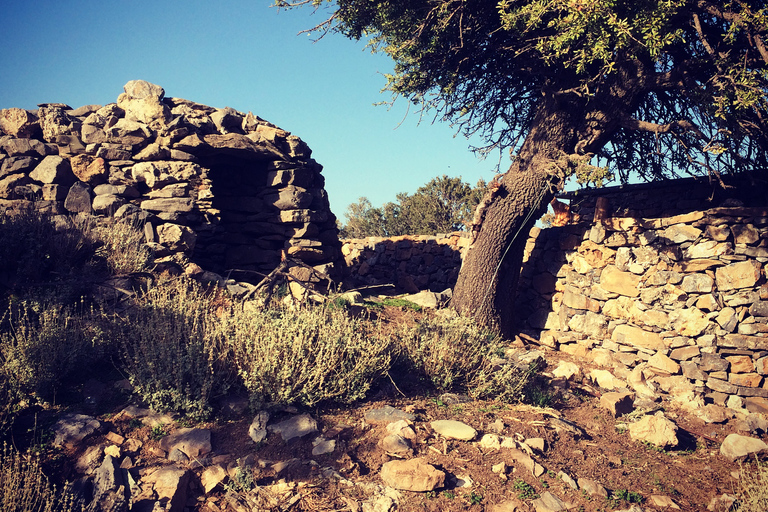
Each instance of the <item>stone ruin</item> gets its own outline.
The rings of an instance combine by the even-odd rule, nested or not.
[[[59,103],[43,103],[36,111],[13,108],[0,110],[0,211],[9,213],[27,210],[56,214],[80,214],[131,219],[144,224],[146,239],[159,260],[168,259],[184,263],[191,261],[208,271],[235,276],[241,281],[256,281],[276,267],[284,257],[294,258],[335,280],[340,277],[343,263],[335,216],[331,213],[320,165],[311,158],[311,149],[298,137],[254,115],[229,108],[218,109],[179,98],[166,97],[162,87],[140,80],[129,81],[115,103],[103,106],[89,105],[74,109]]]

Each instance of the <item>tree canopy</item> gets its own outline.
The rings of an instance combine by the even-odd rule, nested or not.
[[[393,57],[395,72],[387,77],[386,89],[408,99],[461,128],[467,134],[480,133],[488,145],[481,149],[508,148],[515,154],[534,122],[538,104],[551,97],[564,109],[574,108],[584,115],[585,129],[581,130],[572,153],[599,157],[592,161],[605,169],[582,165],[567,165],[584,180],[605,178],[607,169],[625,181],[633,171],[644,179],[672,178],[685,173],[712,174],[761,171],[768,163],[764,148],[768,146],[766,86],[768,82],[768,19],[765,0],[433,0],[277,0],[280,6],[333,4],[331,17],[316,29],[339,32],[352,39],[367,39],[373,50]]]
[[[485,192],[486,184],[481,179],[474,188],[459,178],[452,178],[444,175],[431,180],[413,194],[399,193],[395,202],[389,202],[380,208],[374,207],[366,197],[359,198],[357,202],[349,205],[345,214],[348,222],[341,228],[341,237],[360,238],[370,236],[395,236],[409,234],[420,234],[431,235],[466,230],[471,222],[474,210]]]

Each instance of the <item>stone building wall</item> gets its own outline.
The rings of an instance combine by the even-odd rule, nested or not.
[[[239,280],[248,280],[249,272],[270,272],[285,253],[332,275],[342,264],[335,218],[331,213],[320,165],[311,158],[311,150],[301,139],[251,114],[238,112],[230,108],[217,109],[182,99],[166,97],[162,87],[143,81],[130,81],[115,103],[71,109],[68,105],[47,103],[32,111],[13,108],[0,111],[0,211],[29,209],[57,214],[90,214],[103,217],[132,218],[145,223],[146,238],[159,258],[185,255],[207,270],[223,273],[233,269],[242,270]]]
[[[388,238],[378,237],[342,240],[342,251],[348,271],[347,285],[353,288],[386,284],[394,284],[396,293],[415,293],[421,290],[440,292],[455,285],[463,253],[469,245],[468,234],[458,232],[453,234],[435,236],[411,235]]]
[[[567,194],[562,197],[571,203],[572,221],[566,226],[531,230],[516,304],[522,329],[552,348],[589,358],[612,368],[641,395],[650,387],[707,397],[722,405],[731,396],[743,397],[755,407],[768,407],[768,286],[766,282],[766,263],[768,259],[768,199],[765,187],[742,183],[723,194],[705,182],[690,179],[664,184],[604,189],[584,194]]]

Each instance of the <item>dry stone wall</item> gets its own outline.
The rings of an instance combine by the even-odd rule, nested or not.
[[[742,184],[731,192],[739,197],[712,196],[714,188],[694,179],[667,184],[606,189],[587,194],[564,196],[571,201],[572,222],[566,226],[543,229],[534,228],[529,238],[517,302],[524,329],[544,344],[612,367],[641,394],[648,387],[681,393],[693,400],[706,397],[723,406],[732,397],[746,400],[748,406],[764,412],[768,409],[768,291],[765,278],[768,259],[768,205],[765,188]]]
[[[375,237],[343,240],[342,251],[349,274],[348,285],[353,288],[386,284],[394,284],[398,293],[415,293],[421,290],[440,292],[455,285],[463,253],[469,245],[470,241],[467,234],[458,232],[447,235],[430,236],[422,235],[401,236],[389,238]]]
[[[135,219],[145,223],[146,238],[158,257],[185,256],[210,271],[244,270],[240,280],[247,280],[248,271],[269,272],[277,266],[283,254],[294,257],[332,276],[340,274],[342,261],[335,216],[331,213],[320,165],[311,158],[311,149],[299,138],[250,113],[245,114],[230,108],[217,109],[179,98],[166,97],[162,87],[141,80],[128,82],[114,104],[90,105],[74,109],[59,103],[40,104],[37,110],[10,109],[0,110],[0,211],[34,210],[56,214],[80,214]]]

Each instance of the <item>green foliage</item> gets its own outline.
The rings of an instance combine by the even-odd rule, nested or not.
[[[538,494],[533,487],[522,479],[516,479],[513,484],[514,489],[517,493],[518,498],[522,500],[534,500],[539,498]]]
[[[228,355],[219,324],[213,313],[213,296],[207,293],[193,280],[179,278],[159,283],[138,299],[136,304],[122,317],[111,317],[112,337],[118,342],[120,351],[120,369],[125,372],[140,397],[155,410],[182,412],[198,420],[204,420],[210,412],[212,398],[225,392],[230,381],[225,362]]]
[[[273,402],[286,404],[297,403],[310,406],[325,401],[350,403],[363,398],[375,381],[389,369],[391,357],[391,342],[379,332],[378,325],[367,326],[363,320],[352,318],[341,310],[324,307],[306,307],[298,310],[282,309],[261,310],[251,309],[238,310],[224,320],[226,336],[238,372],[254,403]]]
[[[80,372],[85,372],[96,362],[102,360],[106,343],[104,333],[96,321],[96,315],[82,304],[78,307],[67,307],[56,304],[46,306],[36,303],[21,303],[10,306],[8,310],[0,319],[0,378],[4,381],[9,393],[16,396],[32,393],[48,398],[52,396],[74,376]]]
[[[39,458],[24,456],[4,445],[3,449],[0,453],[0,510],[7,512],[72,512],[78,509],[72,496],[64,492],[57,491],[55,486],[51,485],[41,470]]]
[[[625,489],[620,489],[612,492],[609,498],[612,506],[615,507],[619,505],[623,501],[629,503],[642,503],[643,499],[642,495],[636,492]]]
[[[567,155],[598,156],[602,166],[626,181],[632,172],[645,179],[663,179],[689,172],[711,175],[751,171],[763,174],[766,166],[768,95],[768,8],[763,0],[694,2],[687,0],[651,0],[639,2],[604,0],[477,0],[470,3],[445,0],[326,0],[276,0],[279,7],[332,4],[333,16],[318,29],[338,32],[351,39],[367,39],[372,51],[387,54],[395,63],[394,73],[388,75],[385,89],[434,113],[434,118],[451,122],[467,135],[478,134],[487,141],[483,151],[506,147],[518,152],[527,136],[543,128],[551,136],[552,112],[558,112],[565,137],[552,143]],[[556,151],[545,158],[559,159]]]
[[[162,424],[158,424],[151,428],[149,435],[150,439],[157,441],[168,435],[168,429],[167,425]]]
[[[427,318],[419,321],[415,327],[407,328],[400,336],[401,354],[416,371],[426,376],[439,391],[448,391],[456,389],[465,390],[477,398],[493,398],[506,401],[519,401],[522,396],[522,391],[532,375],[530,368],[522,368],[510,363],[494,365],[494,357],[502,343],[502,339],[491,332],[481,328],[470,319],[460,317],[451,319]]]
[[[420,188],[412,195],[400,192],[395,203],[387,203],[381,208],[374,208],[367,198],[361,197],[356,203],[349,205],[346,214],[347,224],[343,226],[341,236],[351,238],[361,238],[369,236],[395,236],[409,234],[419,234],[430,235],[465,230],[471,221],[475,208],[482,198],[486,188],[486,183],[482,180],[473,188],[459,178],[452,178],[445,175],[432,180]]]
[[[397,308],[407,309],[411,310],[415,312],[419,312],[423,309],[419,305],[405,299],[399,298],[385,298],[379,302],[382,306],[399,307]]]

